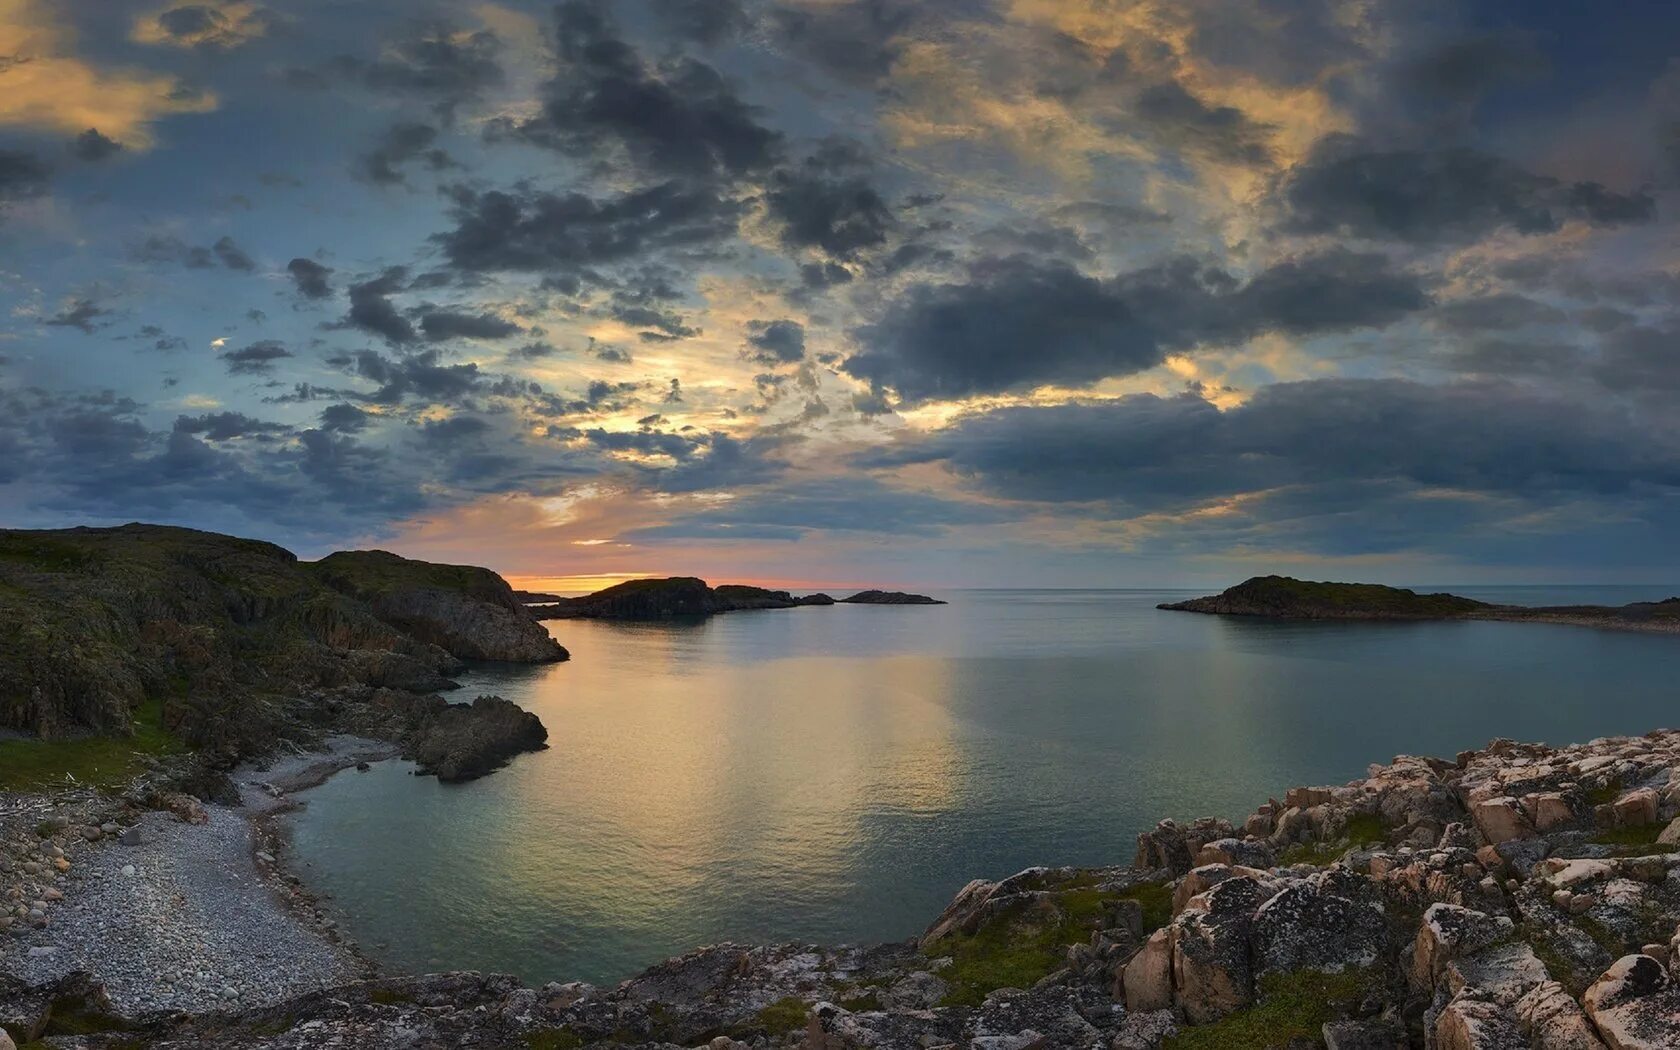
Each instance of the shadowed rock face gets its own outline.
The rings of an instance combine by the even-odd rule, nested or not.
[[[422,773],[433,774],[446,783],[471,780],[494,771],[519,753],[546,748],[547,731],[537,716],[500,697],[480,696],[470,704],[449,704],[436,697],[424,697],[419,714],[409,720],[414,726],[404,738],[404,753],[416,761]]]
[[[377,553],[352,553],[307,566],[276,545],[180,528],[135,524],[114,528],[0,532],[0,702],[0,726],[50,737],[91,732],[126,736],[138,704],[161,700],[166,726],[192,747],[235,754],[259,752],[281,735],[307,735],[322,727],[356,725],[385,735],[410,728],[377,723],[360,707],[377,687],[420,693],[451,688],[462,658],[534,661],[564,658],[564,653],[520,607],[504,581],[486,569],[424,564]]]
[[[496,573],[478,567],[435,564],[406,559],[384,551],[337,552],[307,567],[334,589],[368,603],[374,615],[414,637],[440,647],[462,659],[538,663],[565,660],[569,654],[531,617],[508,584]]]

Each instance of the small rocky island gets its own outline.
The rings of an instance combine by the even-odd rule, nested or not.
[[[1612,629],[1680,633],[1680,597],[1618,606],[1520,606],[1492,604],[1448,593],[1420,594],[1411,590],[1375,584],[1306,581],[1274,575],[1252,578],[1217,595],[1158,605],[1159,609],[1224,615],[1296,620],[1424,621],[1437,620],[1488,620],[1568,624]]]
[[[726,612],[853,604],[890,605],[939,605],[945,602],[923,595],[869,589],[839,600],[821,592],[797,597],[790,592],[743,585],[720,585],[715,588],[695,577],[634,579],[582,597],[568,599],[539,594],[527,607],[539,619],[679,620],[701,618]]]

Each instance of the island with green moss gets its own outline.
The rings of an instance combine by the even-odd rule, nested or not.
[[[714,587],[695,577],[633,579],[581,597],[569,598],[540,595],[526,605],[537,619],[590,619],[644,621],[697,619],[728,612],[793,608],[844,604],[873,605],[941,605],[946,603],[928,596],[895,591],[865,590],[839,600],[822,592],[805,595],[747,585],[724,584]]]
[[[1273,575],[1253,577],[1216,595],[1160,604],[1159,609],[1223,615],[1292,620],[1420,621],[1459,620],[1483,620],[1567,624],[1611,629],[1672,633],[1680,632],[1680,597],[1622,605],[1526,606],[1495,604],[1443,592],[1427,593],[1377,584],[1308,581]]]

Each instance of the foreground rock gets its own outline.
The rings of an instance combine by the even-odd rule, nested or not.
[[[1531,607],[1495,605],[1446,593],[1419,594],[1410,590],[1379,585],[1305,581],[1287,577],[1254,577],[1217,595],[1158,605],[1165,610],[1300,620],[1436,620],[1468,619],[1565,624],[1612,629],[1673,633],[1680,632],[1680,597],[1618,606],[1565,606]]]
[[[1030,869],[998,882],[971,882],[916,942],[863,948],[713,946],[666,962],[611,990],[570,983],[528,988],[509,978],[461,973],[347,984],[262,1007],[185,1015],[114,1016],[97,1002],[97,980],[65,974],[66,987],[0,987],[0,1024],[52,1046],[296,1048],[321,1046],[843,1048],[1155,1048],[1412,1047],[1446,1050],[1594,1050],[1680,1046],[1680,986],[1674,971],[1680,938],[1680,857],[1658,839],[1680,814],[1680,731],[1559,748],[1500,741],[1449,760],[1402,756],[1348,785],[1295,788],[1242,820],[1166,821],[1140,836],[1134,865],[1091,869]],[[75,1036],[41,1019],[42,1003],[63,1002],[119,1032]]]

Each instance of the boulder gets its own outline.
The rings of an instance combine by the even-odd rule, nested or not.
[[[1169,1009],[1173,1006],[1172,972],[1173,959],[1172,936],[1168,928],[1153,932],[1143,946],[1123,967],[1121,975],[1121,990],[1126,1009],[1134,1014]]]
[[[1432,905],[1425,911],[1414,945],[1411,978],[1414,986],[1425,991],[1434,988],[1453,960],[1485,949],[1508,936],[1515,927],[1509,918],[1491,915],[1461,906],[1440,902]]]
[[[1527,801],[1535,828],[1543,833],[1573,822],[1576,818],[1575,811],[1563,793],[1550,792],[1533,795]]]
[[[405,754],[415,760],[424,774],[435,774],[441,781],[456,782],[482,777],[505,764],[513,755],[546,747],[547,731],[537,716],[498,696],[480,696],[470,704],[449,704],[436,697],[421,698],[428,708],[405,739]]]
[[[1517,1002],[1517,1015],[1520,1029],[1536,1050],[1606,1050],[1578,1002],[1557,982],[1548,980],[1532,988]]]
[[[1287,887],[1261,904],[1254,915],[1252,930],[1253,962],[1257,976],[1272,972],[1286,973],[1304,969],[1330,973],[1374,964],[1384,949],[1386,929],[1383,914],[1376,907],[1327,892],[1311,881],[1301,881]]]
[[[1491,845],[1515,839],[1530,838],[1535,834],[1534,827],[1524,813],[1517,799],[1509,796],[1500,796],[1476,802],[1472,809],[1472,817],[1478,830]]]
[[[1669,1050],[1680,1045],[1680,990],[1660,963],[1645,954],[1626,956],[1618,960],[1586,990],[1581,1001],[1585,1012],[1610,1050]]]
[[[1344,1020],[1325,1024],[1321,1030],[1326,1050],[1407,1050],[1407,1042],[1404,1030],[1397,1026],[1381,1020]]]
[[[1455,959],[1448,963],[1443,975],[1448,993],[1455,994],[1468,988],[1480,990],[1502,1005],[1512,1005],[1537,986],[1547,982],[1549,975],[1544,965],[1527,943],[1519,941],[1507,941]]]
[[[1273,851],[1262,842],[1233,838],[1218,839],[1201,846],[1194,861],[1199,866],[1213,864],[1240,866],[1258,869],[1270,868],[1275,862]]]
[[[1661,844],[1672,845],[1680,844],[1680,817],[1677,817],[1664,828],[1659,834],[1656,841]]]
[[[1165,1041],[1178,1033],[1178,1022],[1175,1013],[1170,1008],[1142,1013],[1129,1011],[1122,1020],[1111,1044],[1111,1050],[1157,1050]]]
[[[1514,1014],[1510,1008],[1489,1000],[1468,995],[1453,998],[1441,1011],[1434,1026],[1434,1050],[1529,1050],[1529,1044],[1523,1037]]]
[[[1617,823],[1622,826],[1644,826],[1657,822],[1659,800],[1655,791],[1648,789],[1638,789],[1624,794],[1613,803]]]
[[[1179,1007],[1191,1024],[1207,1024],[1254,1002],[1254,976],[1248,941],[1254,912],[1269,894],[1259,881],[1248,875],[1225,880],[1197,899],[1203,904],[1186,908],[1172,923],[1172,978]]]

